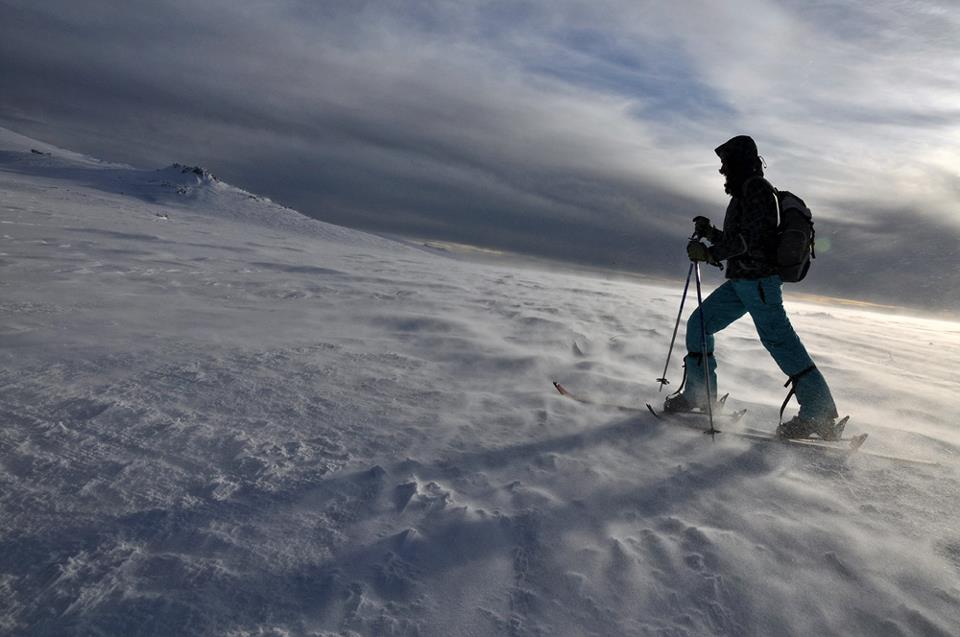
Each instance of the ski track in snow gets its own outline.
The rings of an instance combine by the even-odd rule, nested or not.
[[[954,409],[960,365],[960,324],[832,306],[789,302],[791,317],[835,391],[852,432],[870,432],[870,450],[936,460],[940,466],[914,466],[855,456],[846,462],[812,451],[719,437],[717,441],[652,420],[577,404],[552,391],[553,378],[586,395],[639,405],[663,399],[656,391],[681,288],[450,258],[313,220],[210,178],[173,168],[155,172],[102,163],[0,131],[0,396],[0,635],[960,635],[960,545],[957,460],[960,443]],[[717,339],[722,391],[733,391],[730,405],[750,407],[745,425],[773,429],[784,380],[744,319]],[[679,383],[682,339],[668,376]]]

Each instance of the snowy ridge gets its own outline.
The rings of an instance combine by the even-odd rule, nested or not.
[[[71,162],[77,164],[101,166],[102,167],[110,166],[127,167],[122,164],[112,164],[86,155],[63,149],[53,145],[30,138],[0,126],[0,149],[9,155],[14,153],[32,156],[30,158],[37,162],[45,160],[48,167],[56,164],[53,162]]]
[[[616,404],[653,402],[682,288],[455,260],[308,219],[183,166],[144,172],[32,154],[0,149],[0,543],[0,634],[272,636],[447,635],[669,636],[960,635],[960,483],[955,370],[960,368],[960,324],[810,303],[789,303],[790,316],[835,391],[852,433],[868,432],[871,449],[935,460],[940,466],[907,466],[862,456],[845,461],[810,450],[765,445],[668,426],[647,413],[627,414],[576,403],[557,394],[549,380]],[[784,381],[747,322],[741,320],[717,339],[722,391],[731,391],[730,408],[748,407],[743,426],[773,430]],[[679,383],[679,357],[667,375]]]
[[[150,203],[196,214],[224,216],[284,231],[304,234],[344,244],[374,243],[383,247],[400,247],[396,242],[313,219],[262,196],[251,193],[222,181],[205,168],[176,163],[159,170],[142,170],[125,165],[107,162],[61,149],[45,143],[32,140],[7,129],[0,128],[0,167],[19,174],[58,179],[113,194],[136,197]],[[159,216],[169,218],[172,213],[168,210],[157,210]]]

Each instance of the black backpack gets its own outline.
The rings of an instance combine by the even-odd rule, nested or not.
[[[799,282],[805,277],[810,267],[812,259],[816,257],[814,248],[815,236],[811,211],[799,197],[787,191],[776,191],[779,218],[777,233],[778,238],[776,263],[779,275],[784,282]]]

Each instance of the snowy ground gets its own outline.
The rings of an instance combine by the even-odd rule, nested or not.
[[[849,431],[870,433],[865,450],[937,461],[938,466],[897,463],[861,454],[845,461],[819,452],[699,433],[654,421],[650,415],[582,406],[553,392],[552,378],[590,396],[634,404],[662,400],[657,387],[681,288],[459,260],[315,221],[212,179],[178,168],[143,172],[64,153],[0,129],[0,635],[960,635],[960,424],[954,416],[960,366],[960,324],[825,305],[788,303],[794,321],[851,419]],[[730,404],[750,407],[744,424],[773,430],[784,380],[744,319],[718,341],[722,390],[735,392]]]

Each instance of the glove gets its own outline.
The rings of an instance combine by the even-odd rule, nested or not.
[[[698,216],[693,219],[695,225],[694,236],[702,238],[708,238],[712,235],[713,227],[709,219],[703,216]]]
[[[687,254],[691,261],[703,261],[717,266],[718,262],[712,257],[707,246],[700,242],[692,239],[687,246]]]

